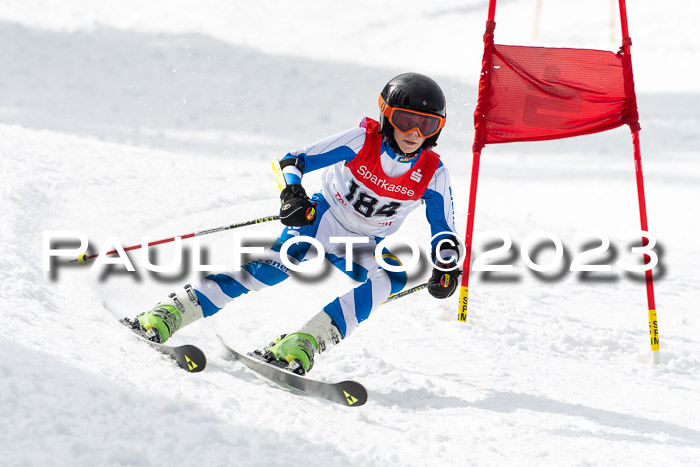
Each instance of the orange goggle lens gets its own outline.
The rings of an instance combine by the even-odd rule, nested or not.
[[[393,108],[388,105],[380,94],[379,101],[380,111],[399,132],[406,134],[416,130],[421,138],[427,138],[434,135],[444,127],[445,122],[445,118],[436,115],[400,108]]]

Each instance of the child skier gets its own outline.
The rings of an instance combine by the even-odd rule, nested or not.
[[[406,274],[381,268],[374,257],[375,246],[384,238],[398,229],[410,211],[422,203],[426,203],[426,216],[431,229],[434,267],[427,289],[436,298],[445,299],[454,293],[459,278],[457,240],[454,231],[453,207],[449,174],[436,153],[432,151],[445,124],[446,110],[444,94],[435,81],[419,73],[404,73],[390,80],[379,95],[380,121],[365,118],[359,127],[348,130],[287,154],[280,162],[286,185],[281,194],[280,220],[286,227],[265,259],[250,262],[237,271],[207,276],[196,288],[189,285],[174,293],[150,310],[124,322],[153,341],[164,343],[179,329],[201,318],[213,315],[238,296],[279,283],[290,275],[280,259],[280,250],[285,241],[298,235],[313,237],[324,246],[326,260],[362,284],[328,304],[296,332],[283,336],[264,350],[266,359],[288,364],[291,370],[303,375],[313,367],[314,355],[348,337],[385,299],[405,286]],[[323,176],[322,190],[309,197],[300,183],[304,174],[324,167],[328,168]],[[369,242],[353,244],[351,271],[346,271],[348,256],[345,243],[332,243],[329,237],[353,237],[368,236]],[[287,256],[292,263],[302,262],[311,245],[300,241],[288,249]],[[382,258],[386,264],[398,266],[400,261],[384,249]]]

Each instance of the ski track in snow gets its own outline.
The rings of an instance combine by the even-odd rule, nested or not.
[[[699,10],[693,1],[671,0],[667,9],[686,12],[669,33],[670,19],[651,6],[628,4],[642,127],[641,134],[650,229],[658,237],[661,260],[655,284],[663,365],[650,365],[644,281],[618,271],[583,276],[564,271],[537,277],[513,254],[513,274],[471,273],[469,323],[456,322],[456,298],[438,302],[423,291],[381,307],[350,339],[318,358],[312,376],[329,382],[352,378],[366,385],[371,398],[364,408],[349,409],[279,389],[229,360],[214,336],[219,332],[233,347],[250,350],[292,330],[353,283],[329,267],[326,278],[296,276],[272,289],[241,297],[220,313],[179,331],[172,343],[199,345],[208,355],[208,367],[203,373],[187,374],[122,329],[116,318],[136,315],[200,273],[190,271],[193,245],[188,242],[183,270],[163,276],[146,272],[140,252],[129,255],[138,273],[128,274],[115,266],[100,273],[80,264],[56,266],[50,275],[42,271],[42,231],[81,230],[95,253],[112,236],[126,245],[199,230],[276,213],[279,202],[268,162],[289,150],[358,123],[362,115],[376,115],[375,95],[384,81],[409,68],[435,75],[447,93],[450,117],[438,150],[451,171],[458,229],[464,233],[470,168],[471,130],[486,3],[448,1],[439,8],[420,2],[359,3],[350,11],[342,4],[277,4],[274,16],[261,4],[210,1],[206,7],[184,2],[60,2],[6,0],[0,16],[0,52],[5,70],[0,76],[0,253],[0,465],[271,465],[292,462],[328,465],[694,465],[700,457],[700,349],[696,308],[700,295],[697,201],[700,197],[700,88],[681,71],[674,95],[665,88],[667,63],[683,67],[700,46],[688,23]],[[622,234],[637,231],[639,223],[631,145],[627,128],[604,134],[554,142],[486,147],[482,159],[476,217],[476,254],[488,247],[487,231],[502,230],[512,237],[516,254],[526,236],[539,229],[553,231],[565,245],[568,261],[577,251],[576,234],[593,229],[610,235],[616,260],[626,255]],[[497,40],[532,43],[532,1],[499,1]],[[231,260],[231,234],[259,236],[269,243],[281,228],[271,223],[200,238],[204,262],[228,264]],[[565,26],[566,13],[544,2],[541,44],[587,46],[586,35]],[[429,31],[457,31],[438,52],[426,42],[408,48],[400,39],[405,27],[426,23]],[[608,40],[608,2],[596,0],[578,18],[591,34]],[[400,233],[426,243],[430,237],[421,211],[408,220]],[[162,265],[173,259],[172,244],[152,250],[152,259]],[[428,272],[424,261],[411,273],[410,284],[421,283]],[[307,192],[319,187],[318,173],[305,177]],[[592,43],[591,47],[614,49],[609,43]],[[393,12],[395,22],[377,21]],[[602,6],[603,20],[591,12]]]

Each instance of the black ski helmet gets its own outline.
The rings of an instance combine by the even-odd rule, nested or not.
[[[390,80],[381,92],[381,96],[386,104],[392,107],[401,108],[434,114],[446,118],[446,102],[444,94],[439,85],[430,77],[417,73],[403,73]],[[379,121],[381,133],[390,140],[395,149],[397,145],[393,138],[393,127],[386,117],[380,113]],[[441,130],[429,138],[423,143],[422,148],[428,148],[436,146]]]

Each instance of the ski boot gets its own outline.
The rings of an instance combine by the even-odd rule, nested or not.
[[[148,340],[161,344],[165,343],[175,332],[190,323],[203,317],[202,308],[192,287],[188,284],[179,293],[171,293],[167,299],[159,303],[152,309],[137,316],[133,319],[124,318],[120,321]]]
[[[287,335],[282,335],[276,341],[266,348],[263,357],[269,361],[275,361],[281,363],[287,362],[286,368],[293,372],[304,376],[313,367],[314,361],[314,355],[318,348],[318,343],[311,335],[303,333],[294,333]]]
[[[320,312],[309,321],[297,332],[287,335],[283,335],[265,349],[261,356],[269,362],[275,362],[285,364],[288,370],[303,376],[314,366],[314,353],[321,353],[327,350],[327,344],[335,345],[341,340],[341,334],[334,322],[325,312]]]
[[[141,314],[132,320],[128,318],[124,318],[120,321],[128,326],[143,337],[153,342],[161,344],[165,343],[180,326],[182,321],[181,316],[177,309],[173,306],[169,305],[160,305],[147,312]]]

